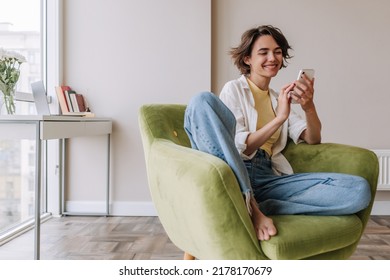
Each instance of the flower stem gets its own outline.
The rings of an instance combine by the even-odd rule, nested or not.
[[[7,112],[7,114],[11,115],[15,113],[15,109],[14,94],[14,89],[11,89],[5,93],[3,91],[3,98],[4,102]]]

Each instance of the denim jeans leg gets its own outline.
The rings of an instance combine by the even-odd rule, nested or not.
[[[211,154],[220,158],[226,162],[231,167],[244,194],[249,194],[251,188],[247,172],[244,163],[235,146],[234,142],[236,122],[234,115],[219,98],[212,93],[208,92],[203,92],[194,96],[190,101],[186,109],[185,115],[184,126],[191,142],[192,148]]]
[[[273,174],[271,161],[266,152],[259,150],[255,157],[249,161],[245,161],[251,181],[255,197],[261,211],[266,215],[297,214],[322,215],[345,215],[355,213],[367,207],[371,197],[369,183],[362,177],[345,174],[333,173],[301,173],[281,176]]]
[[[271,180],[266,178],[256,181],[262,186],[255,189],[255,196],[258,200],[260,209],[266,214],[298,214],[321,215],[346,215],[355,213],[367,207],[371,197],[369,184],[364,178],[357,176],[335,173],[303,173],[283,176]]]

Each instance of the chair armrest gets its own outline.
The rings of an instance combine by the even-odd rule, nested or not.
[[[174,244],[183,250],[200,259],[266,259],[259,245],[238,184],[233,172],[225,162],[214,156],[189,148],[177,145],[170,141],[162,139],[157,139],[152,143],[147,164],[149,185],[153,201],[165,230]]]
[[[375,153],[366,149],[348,145],[329,143],[314,145],[310,145],[303,143],[297,145],[290,141],[283,153],[292,166],[295,173],[308,172],[332,172],[343,173],[361,176],[368,180],[371,183],[376,183],[378,178],[379,166],[378,160]]]

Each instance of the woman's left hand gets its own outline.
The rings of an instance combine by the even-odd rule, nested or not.
[[[310,110],[314,108],[314,103],[313,99],[314,93],[314,77],[311,81],[304,73],[301,78],[304,80],[299,80],[295,81],[295,85],[294,90],[300,97],[298,97],[294,95],[290,96],[298,103],[299,103],[304,111]]]
[[[318,116],[314,103],[313,99],[314,93],[314,77],[311,81],[304,73],[302,76],[302,80],[297,80],[295,83],[294,91],[300,95],[300,98],[296,96],[292,95],[295,101],[300,104],[305,113],[307,126],[305,130],[302,133],[300,137],[302,139],[309,144],[317,144],[321,142],[321,122]]]

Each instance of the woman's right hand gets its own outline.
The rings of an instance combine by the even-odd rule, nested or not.
[[[279,94],[278,99],[278,104],[276,112],[276,118],[279,118],[281,122],[284,122],[289,116],[291,108],[291,99],[288,93],[294,89],[295,83],[291,83],[284,86],[282,88]]]
[[[261,128],[249,134],[246,140],[247,149],[243,152],[247,155],[251,155],[254,152],[266,142],[283,124],[287,120],[288,116],[289,118],[291,101],[288,92],[294,88],[294,84],[289,84],[282,88],[278,98],[278,105],[276,109],[276,117]]]

